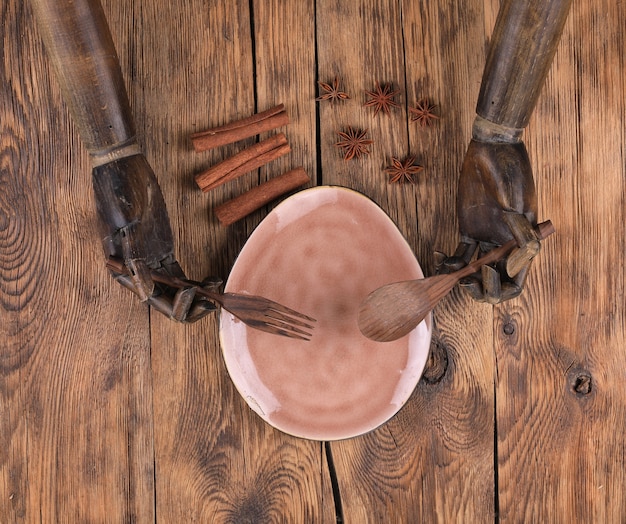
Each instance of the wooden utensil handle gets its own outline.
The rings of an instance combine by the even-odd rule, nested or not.
[[[135,132],[134,125],[118,59],[103,9],[99,0],[32,0],[37,25],[69,108],[82,140],[92,155],[102,154],[133,143]]]
[[[506,243],[490,251],[482,257],[474,261],[455,273],[459,279],[463,278],[472,274],[480,270],[481,267],[497,261],[505,257],[517,244],[515,238]],[[556,231],[551,221],[548,220],[537,225],[536,230],[539,240],[542,240]]]
[[[220,294],[209,291],[205,288],[201,282],[181,278],[166,274],[153,270],[151,272],[151,276],[154,281],[176,288],[196,287],[196,293],[205,297],[219,302]],[[106,267],[111,270],[120,274],[129,275],[129,268],[124,264],[123,260],[115,257],[109,257],[106,263]]]
[[[548,72],[561,35],[572,0],[505,0],[501,5],[492,37],[492,41],[486,64],[477,106],[478,115],[489,121],[510,128],[523,128],[527,125]]]

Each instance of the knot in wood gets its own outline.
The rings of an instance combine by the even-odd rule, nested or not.
[[[516,326],[514,321],[510,320],[506,322],[505,322],[503,326],[503,331],[505,335],[510,336],[514,334],[516,330]]]
[[[578,395],[583,396],[589,395],[592,391],[592,378],[590,374],[586,372],[578,372],[574,377],[573,384],[573,388],[574,392]]]
[[[423,375],[424,381],[429,384],[434,384],[440,382],[444,377],[448,367],[448,349],[441,339],[433,336],[428,359]]]

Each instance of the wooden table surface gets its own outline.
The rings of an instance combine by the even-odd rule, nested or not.
[[[558,233],[545,242],[521,297],[494,307],[474,302],[457,289],[437,309],[430,361],[408,404],[389,423],[362,437],[326,444],[289,437],[265,424],[242,400],[231,383],[221,357],[215,315],[191,325],[178,325],[149,310],[108,277],[97,232],[89,162],[49,68],[27,1],[5,0],[0,6],[2,64],[0,79],[0,522],[351,522],[622,522],[626,519],[625,462],[626,389],[624,288],[626,124],[625,2],[575,2],[546,84],[524,138],[532,160],[539,198],[539,219],[552,219]],[[427,274],[434,273],[433,251],[452,252],[458,240],[455,212],[456,181],[469,138],[485,55],[498,7],[498,0],[348,0],[232,0],[228,1],[106,0],[104,5],[120,57],[142,145],[165,193],[182,266],[193,279],[212,274],[226,277],[241,246],[269,209],[264,209],[225,229],[210,211],[215,206],[294,166],[303,165],[315,184],[335,184],[362,191],[385,209],[406,237]],[[269,108],[284,102],[293,121],[285,130],[293,152],[255,173],[203,195],[194,184],[192,175],[241,149],[242,143],[202,154],[191,152],[188,134]],[[374,143],[370,157],[345,163],[334,146],[336,131],[349,125],[368,128]],[[411,154],[425,167],[415,184],[389,184],[383,170],[392,157]],[[376,82],[393,82],[401,108],[377,117],[363,103]],[[424,96],[436,103],[442,120],[425,130],[408,121],[407,108]],[[318,82],[339,77],[352,98],[338,105],[316,102]]]

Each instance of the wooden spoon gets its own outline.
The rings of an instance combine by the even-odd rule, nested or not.
[[[461,279],[478,271],[482,266],[498,261],[518,244],[513,239],[453,273],[437,275],[423,279],[392,283],[381,287],[369,294],[361,304],[358,317],[358,325],[363,335],[373,340],[384,342],[396,340],[410,332],[421,322],[443,297],[447,295]],[[539,240],[543,239],[556,231],[549,220],[538,225],[536,229]]]

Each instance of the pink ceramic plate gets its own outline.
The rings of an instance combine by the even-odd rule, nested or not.
[[[410,248],[394,224],[380,208],[365,196],[346,188],[322,186],[299,192],[276,207],[253,232],[235,263],[226,285],[226,291],[261,295],[318,319],[311,341],[299,341],[251,329],[227,312],[222,311],[220,329],[224,359],[233,382],[250,407],[271,425],[291,435],[318,440],[334,440],[352,437],[372,430],[392,417],[406,402],[421,376],[428,355],[431,333],[430,316],[411,333],[397,341],[384,343],[374,342],[361,335],[357,325],[358,305],[371,291],[387,283],[422,278],[423,274]]]

